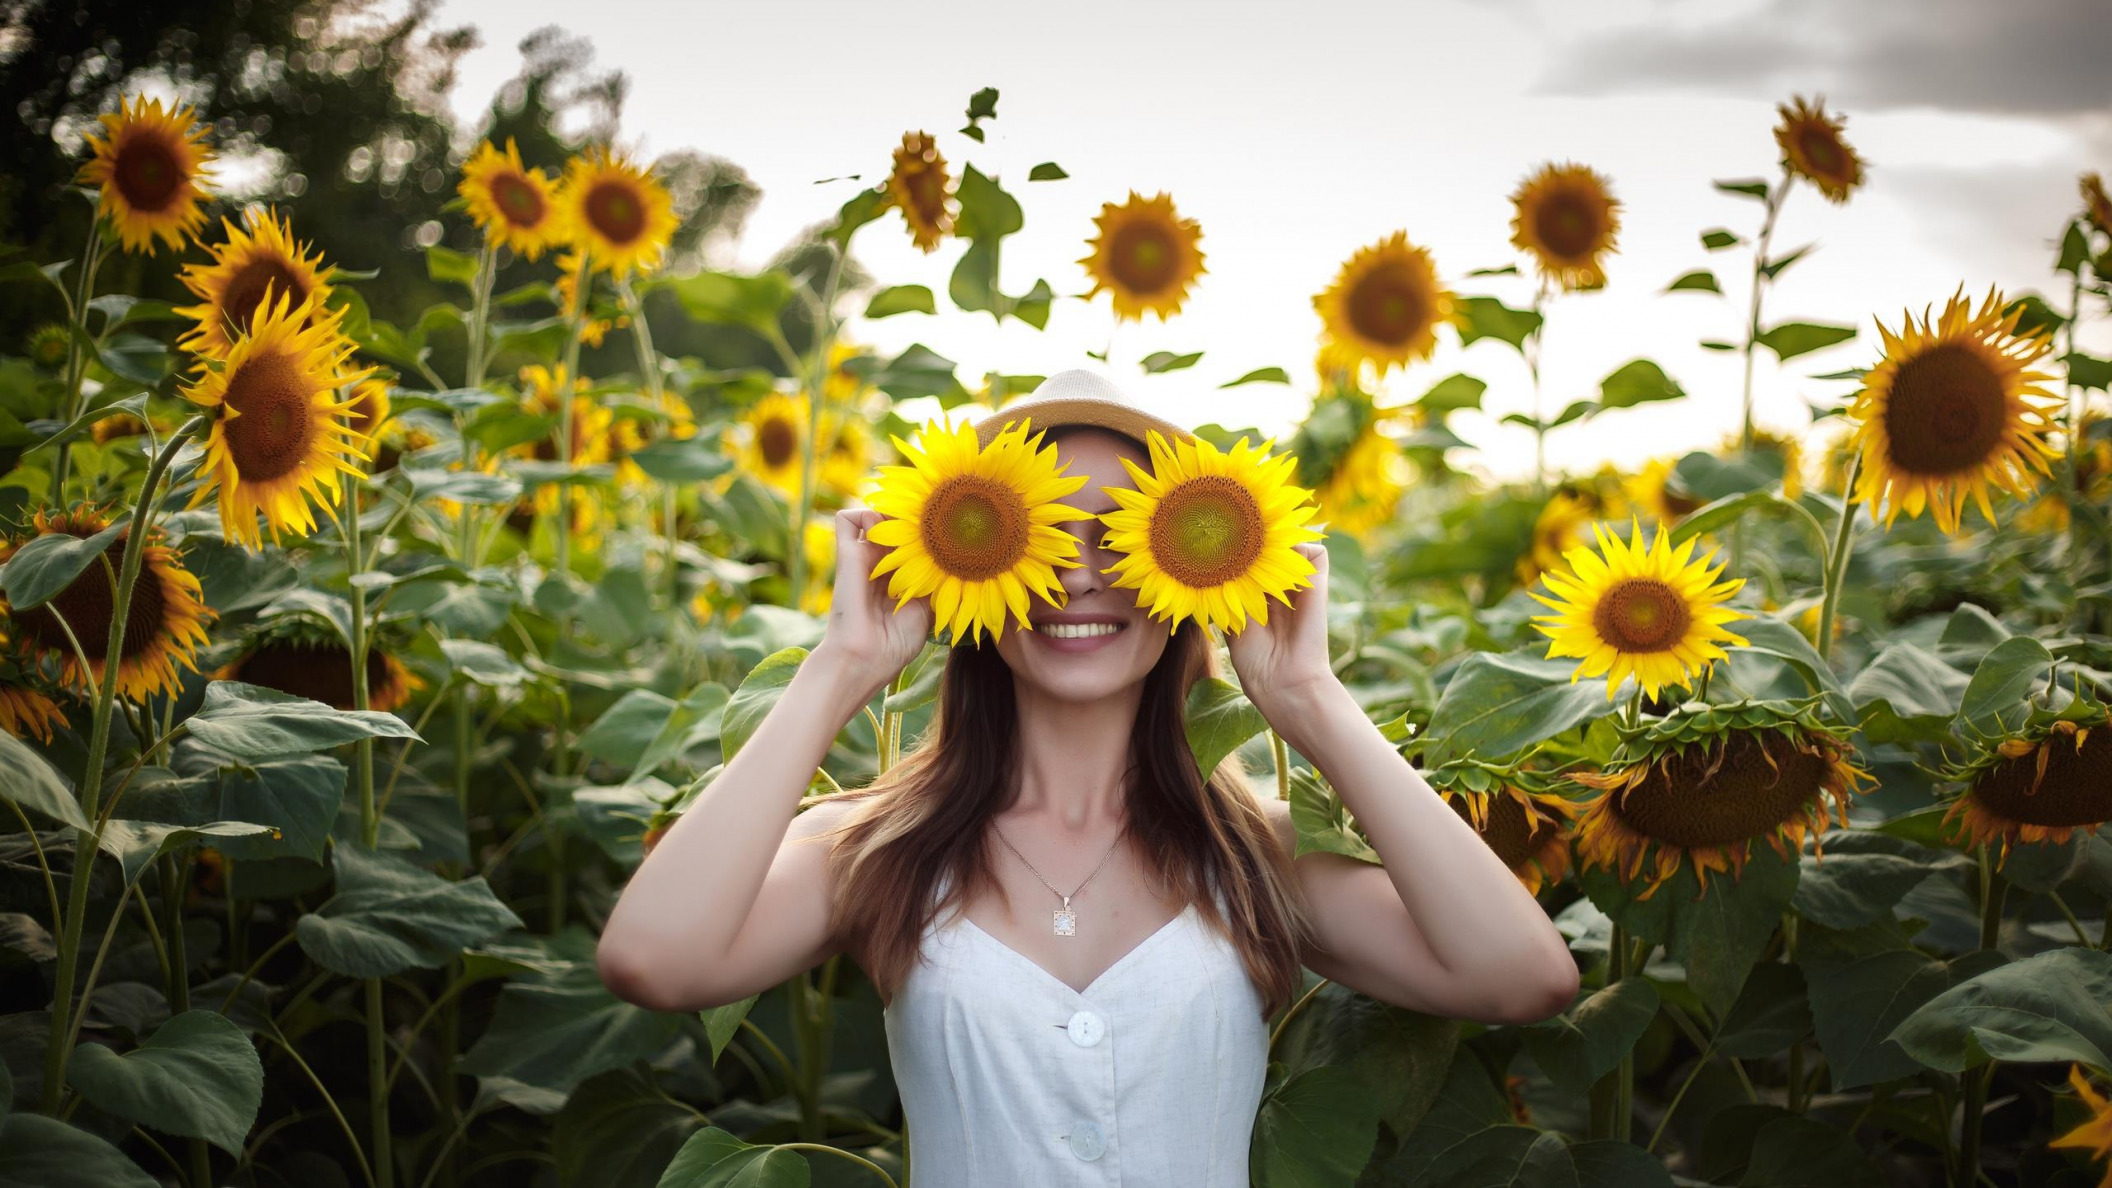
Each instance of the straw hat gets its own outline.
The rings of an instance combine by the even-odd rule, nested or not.
[[[1141,448],[1147,445],[1147,431],[1156,429],[1170,441],[1194,441],[1193,433],[1140,408],[1103,375],[1087,369],[1070,369],[1047,377],[1030,395],[982,419],[975,425],[980,446],[987,447],[1003,428],[1026,417],[1031,433],[1066,425],[1089,425],[1107,429],[1133,438]]]

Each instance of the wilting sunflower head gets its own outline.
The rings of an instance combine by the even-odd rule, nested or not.
[[[214,155],[204,143],[206,127],[195,122],[190,107],[165,108],[159,100],[136,96],[123,102],[119,112],[100,115],[101,132],[87,138],[93,153],[76,174],[80,184],[100,187],[98,215],[109,219],[126,251],[154,254],[157,237],[175,251],[204,224],[203,201]]]
[[[1514,765],[1493,764],[1467,757],[1421,773],[1454,811],[1466,821],[1533,895],[1562,881],[1570,867],[1570,825],[1582,807],[1554,790],[1555,781],[1546,774]]]
[[[928,254],[936,249],[940,240],[952,233],[958,209],[946,163],[930,134],[920,131],[904,133],[901,145],[893,153],[893,168],[884,186],[888,203],[901,211],[915,246]]]
[[[1115,575],[1113,587],[1137,589],[1139,605],[1174,631],[1189,616],[1233,633],[1245,630],[1249,617],[1266,625],[1269,597],[1291,606],[1289,592],[1309,587],[1317,567],[1295,546],[1324,537],[1306,523],[1318,514],[1309,490],[1290,483],[1298,461],[1290,454],[1270,456],[1271,440],[1252,447],[1244,436],[1228,452],[1201,438],[1171,444],[1153,429],[1148,436],[1151,470],[1122,459],[1137,488],[1104,487],[1117,506],[1099,517],[1107,525],[1109,546],[1123,555],[1107,572]]]
[[[1564,291],[1601,288],[1606,282],[1602,258],[1615,251],[1620,222],[1620,203],[1611,196],[1607,179],[1587,166],[1549,163],[1525,179],[1514,193],[1513,245],[1531,256],[1541,276]]]
[[[1665,718],[1649,718],[1638,732],[1624,736],[1611,761],[1601,772],[1572,773],[1569,778],[1599,793],[1584,804],[1575,832],[1581,866],[1615,868],[1625,881],[1647,872],[1649,886],[1636,898],[1649,898],[1687,862],[1705,893],[1710,869],[1740,876],[1753,842],[1765,839],[1778,855],[1792,861],[1801,853],[1806,835],[1821,836],[1836,813],[1840,827],[1849,825],[1848,802],[1871,776],[1853,762],[1851,747],[1817,717],[1820,696],[1796,701],[1687,702]]]
[[[1098,234],[1087,242],[1092,254],[1080,260],[1093,282],[1086,299],[1109,290],[1117,319],[1139,321],[1149,312],[1164,320],[1178,313],[1197,277],[1204,272],[1204,256],[1198,247],[1200,228],[1196,220],[1179,218],[1169,194],[1161,193],[1147,200],[1132,190],[1124,204],[1103,203],[1102,213],[1094,219]]]
[[[1533,617],[1535,628],[1553,639],[1547,657],[1571,656],[1581,660],[1571,678],[1606,676],[1608,700],[1631,674],[1653,700],[1664,685],[1687,686],[1716,660],[1728,658],[1723,642],[1745,646],[1749,641],[1725,629],[1721,624],[1753,616],[1723,604],[1745,581],[1741,578],[1717,583],[1707,557],[1689,561],[1698,538],[1690,537],[1674,551],[1668,530],[1660,526],[1651,544],[1645,546],[1637,519],[1631,517],[1631,537],[1624,542],[1594,522],[1600,548],[1577,547],[1564,554],[1570,570],[1542,575],[1555,599],[1531,591],[1531,596],[1559,613]]]
[[[2086,218],[2102,232],[2112,235],[2112,196],[2108,196],[2104,183],[2100,175],[2094,171],[2080,175],[2079,188],[2083,199]]]
[[[458,190],[473,221],[483,229],[488,243],[509,248],[530,261],[560,240],[561,232],[554,185],[541,169],[524,167],[514,140],[510,137],[503,153],[487,140],[464,166]]]
[[[2045,843],[2066,844],[2077,829],[2094,834],[2112,815],[2112,708],[2081,695],[2061,712],[2036,711],[2022,729],[1978,743],[1966,762],[1946,767],[1938,774],[1964,786],[1944,817],[1944,824],[1959,823],[1953,839],[1996,846],[1998,870],[2013,846]]]
[[[656,269],[679,223],[669,192],[649,171],[599,146],[571,159],[556,197],[560,214],[569,230],[570,242],[586,254],[592,267],[622,277],[636,270]]]
[[[1926,505],[1943,532],[1956,534],[1968,495],[1991,523],[1995,518],[1987,490],[1992,485],[2022,499],[2051,471],[2048,460],[2061,452],[2046,440],[2060,413],[2061,401],[2041,386],[2054,377],[2029,366],[2051,350],[2050,334],[2021,335],[2015,332],[2022,306],[2003,313],[2005,302],[1993,288],[1976,313],[1960,288],[1940,316],[1906,314],[1896,335],[1879,322],[1885,357],[1868,371],[1849,411],[1862,464],[1854,496],[1889,528],[1901,510],[1916,518]]]
[[[94,683],[115,679],[117,694],[132,700],[175,691],[179,685],[178,664],[195,672],[195,651],[207,643],[206,627],[216,616],[203,602],[200,584],[155,530],[147,533],[113,679],[109,666],[108,637],[116,601],[113,574],[121,569],[132,538],[128,528],[103,555],[110,565],[92,564],[44,605],[15,611],[0,601],[8,623],[6,634],[35,661],[57,664],[62,682],[85,692]],[[111,525],[107,515],[84,504],[66,512],[40,512],[32,519],[33,536],[62,534],[88,540]],[[29,539],[24,537],[0,553],[0,561]]]
[[[339,392],[371,377],[374,368],[350,368],[348,361],[355,348],[339,330],[343,309],[325,309],[316,293],[297,305],[275,290],[259,308],[249,334],[242,336],[182,394],[193,402],[215,412],[200,471],[205,480],[191,503],[194,507],[217,495],[225,537],[256,549],[262,542],[256,519],[261,511],[275,541],[282,529],[307,534],[315,529],[310,497],[334,517],[341,472],[358,475],[368,439],[343,421],[357,409],[357,399],[340,399]]]
[[[1398,231],[1374,244],[1358,249],[1343,266],[1330,287],[1312,299],[1323,321],[1321,364],[1324,371],[1337,367],[1354,369],[1367,360],[1374,364],[1381,379],[1392,368],[1430,357],[1436,348],[1438,327],[1456,321],[1456,296],[1441,284],[1427,249],[1409,244],[1403,231]]]
[[[987,633],[1001,641],[1009,612],[1021,628],[1029,631],[1032,594],[1060,607],[1068,599],[1055,570],[1080,566],[1077,538],[1056,525],[1091,517],[1058,501],[1086,484],[1087,475],[1066,475],[1055,445],[1043,446],[1041,432],[1028,437],[1029,419],[1021,418],[980,449],[974,424],[927,422],[910,442],[893,439],[909,465],[880,466],[866,503],[887,518],[868,528],[867,539],[889,549],[868,576],[890,575],[888,590],[899,608],[915,597],[930,596],[936,627],[949,631],[954,646]]]
[[[791,395],[774,391],[754,403],[741,415],[728,443],[741,468],[761,482],[796,500],[800,495],[805,445],[809,427],[810,403],[804,394]]]
[[[237,680],[327,704],[343,712],[357,708],[352,674],[352,654],[341,639],[304,619],[277,623],[256,639],[248,650],[213,675],[217,678]],[[370,641],[365,667],[369,710],[388,712],[399,709],[424,682],[410,670],[399,655],[403,641],[384,631]]]
[[[1782,164],[1792,174],[1810,180],[1830,202],[1845,203],[1851,191],[1863,182],[1863,165],[1857,153],[1842,138],[1843,117],[1826,113],[1822,97],[1807,102],[1803,97],[1794,97],[1793,103],[1777,105],[1781,120],[1774,133],[1782,152]]]
[[[210,261],[186,265],[180,279],[201,303],[174,310],[197,321],[179,340],[179,345],[196,354],[224,354],[240,335],[251,332],[253,320],[267,293],[285,296],[297,307],[316,296],[319,304],[330,299],[329,270],[319,254],[293,238],[289,222],[267,208],[251,208],[244,227],[231,219],[224,220],[225,242],[209,247]]]

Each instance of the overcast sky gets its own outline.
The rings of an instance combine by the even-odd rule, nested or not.
[[[1016,294],[1040,276],[1066,296],[1090,287],[1078,263],[1101,203],[1164,190],[1201,226],[1207,270],[1180,316],[1115,327],[1106,301],[1059,300],[1045,332],[944,309],[944,286],[961,246],[918,254],[895,214],[861,231],[853,250],[884,284],[925,283],[942,295],[942,313],[855,324],[855,333],[885,352],[919,341],[958,361],[970,386],[986,371],[1050,374],[1113,344],[1109,372],[1142,401],[1178,420],[1286,430],[1310,403],[1318,319],[1311,302],[1351,252],[1398,229],[1429,249],[1454,289],[1528,300],[1525,280],[1470,280],[1467,271],[1511,263],[1509,193],[1540,162],[1573,159],[1609,175],[1624,223],[1605,291],[1556,300],[1545,335],[1545,405],[1554,411],[1634,356],[1656,358],[1692,399],[1611,414],[1551,436],[1549,462],[1569,470],[1676,455],[1737,428],[1738,358],[1697,349],[1697,339],[1740,337],[1748,261],[1736,252],[1705,254],[1697,233],[1716,226],[1751,233],[1760,205],[1713,192],[1709,180],[1775,174],[1774,105],[1796,92],[1823,92],[1868,164],[1868,185],[1841,208],[1800,186],[1779,221],[1776,249],[1821,245],[1773,289],[1765,319],[1854,323],[1858,339],[1780,368],[1762,357],[1759,421],[1792,432],[1807,425],[1806,400],[1836,402],[1851,386],[1803,378],[1874,361],[1873,322],[1967,291],[2046,289],[2054,238],[2076,202],[2076,174],[2112,165],[2112,26],[2102,0],[1929,0],[1549,3],[1083,0],[1028,5],[606,0],[442,0],[439,23],[478,25],[483,43],[464,60],[454,100],[471,121],[519,66],[518,42],[548,24],[591,38],[597,67],[629,75],[624,142],[646,155],[689,147],[736,161],[764,190],[730,264],[750,268],[882,174],[904,130],[931,130],[956,172],[963,159],[996,176],[1025,204],[1027,229],[1006,241],[1003,286]],[[1432,361],[1392,375],[1386,395],[1404,402],[1459,369],[1489,381],[1488,416],[1460,415],[1453,426],[1482,450],[1467,462],[1500,478],[1530,469],[1531,435],[1495,419],[1531,404],[1525,367],[1503,344],[1450,341]],[[1002,92],[986,145],[957,135],[968,94],[987,84]],[[1676,275],[1713,265],[1729,295],[1660,294]],[[1154,351],[1205,352],[1193,370],[1145,377],[1137,361]],[[1264,365],[1288,369],[1294,385],[1216,386]],[[1053,159],[1070,178],[1029,184],[1028,168]]]

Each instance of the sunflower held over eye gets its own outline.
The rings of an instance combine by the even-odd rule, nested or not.
[[[1566,292],[1600,288],[1606,283],[1602,257],[1617,250],[1616,240],[1620,225],[1620,203],[1611,196],[1607,179],[1586,165],[1549,163],[1525,179],[1511,197],[1515,207],[1512,244],[1531,256],[1541,276]]]
[[[541,169],[524,167],[514,140],[510,137],[503,153],[487,140],[464,166],[458,190],[473,221],[484,230],[487,242],[509,248],[527,260],[536,260],[543,251],[562,240],[554,185]]]
[[[1102,514],[1110,547],[1124,555],[1106,572],[1116,574],[1113,587],[1138,589],[1138,602],[1173,631],[1189,616],[1236,634],[1247,627],[1249,617],[1266,625],[1270,596],[1289,607],[1291,591],[1309,587],[1316,566],[1294,546],[1323,538],[1324,533],[1306,525],[1320,510],[1310,502],[1312,492],[1290,482],[1298,461],[1290,454],[1269,456],[1272,440],[1252,447],[1244,436],[1227,452],[1203,438],[1171,444],[1154,429],[1148,435],[1151,470],[1122,459],[1137,488],[1106,487],[1118,508]]]
[[[657,268],[679,223],[668,191],[649,171],[599,146],[571,159],[555,199],[573,245],[584,250],[592,267],[620,277],[635,271]]]
[[[345,712],[356,708],[351,652],[340,639],[318,627],[299,620],[270,629],[243,654],[212,675],[217,679],[232,679],[320,702]],[[397,650],[401,643],[382,635],[370,641],[365,666],[369,710],[390,712],[402,707],[425,682],[408,669]]]
[[[885,517],[867,530],[867,539],[889,549],[868,576],[889,575],[888,592],[901,608],[913,597],[930,596],[936,628],[948,631],[955,646],[972,639],[979,645],[984,632],[1001,641],[1009,613],[1028,631],[1032,594],[1061,607],[1068,598],[1054,569],[1079,567],[1077,538],[1056,525],[1091,518],[1089,514],[1056,501],[1086,485],[1087,475],[1065,475],[1054,445],[1042,446],[1042,433],[1028,437],[1028,421],[1023,419],[999,432],[988,446],[979,448],[974,425],[927,422],[910,442],[893,439],[909,465],[880,466],[866,503]]]
[[[1788,173],[1808,179],[1830,202],[1845,203],[1851,193],[1863,181],[1863,168],[1858,154],[1840,137],[1844,118],[1826,113],[1822,97],[1807,102],[1801,95],[1791,103],[1777,105],[1781,120],[1773,133],[1782,151],[1782,162]]]
[[[1437,328],[1455,322],[1457,297],[1440,283],[1429,250],[1410,244],[1402,230],[1355,252],[1343,266],[1331,286],[1312,300],[1324,323],[1322,366],[1354,368],[1366,360],[1374,364],[1381,379],[1392,368],[1430,357],[1437,344]]]
[[[101,132],[88,137],[93,156],[79,168],[77,182],[99,187],[98,216],[109,219],[126,251],[154,255],[157,237],[178,252],[206,220],[200,205],[208,195],[203,183],[209,180],[214,153],[204,144],[206,127],[195,122],[191,107],[165,108],[159,100],[137,96],[123,102],[119,112],[100,115]]]
[[[1560,883],[1570,869],[1570,824],[1581,808],[1555,790],[1556,780],[1548,774],[1513,765],[1499,765],[1468,757],[1422,773],[1455,813],[1467,822],[1531,893],[1537,895],[1543,888]]]
[[[2041,386],[2054,377],[2029,366],[2052,349],[2050,334],[2020,335],[2014,332],[2022,306],[2003,314],[2003,298],[1992,288],[1977,313],[1960,288],[1939,317],[1925,313],[1919,326],[1908,312],[1897,335],[1878,323],[1886,357],[1868,371],[1849,411],[1862,468],[1853,498],[1866,504],[1888,529],[1901,510],[1917,518],[1926,505],[1944,533],[1956,534],[1968,495],[1991,522],[1995,517],[1987,492],[1992,484],[2022,499],[2039,484],[2030,472],[2051,476],[2048,460],[2061,452],[2045,439],[2060,414],[2061,401]]]
[[[205,480],[190,504],[194,508],[217,495],[225,537],[255,548],[262,544],[256,518],[261,511],[275,541],[282,529],[307,534],[315,529],[310,497],[334,518],[341,473],[359,474],[367,439],[340,419],[358,409],[358,399],[338,399],[338,390],[367,380],[375,369],[347,366],[354,347],[339,331],[343,309],[324,309],[316,293],[297,305],[276,291],[267,304],[260,306],[249,334],[240,337],[181,393],[194,403],[216,412],[199,469]]]
[[[773,392],[757,401],[742,414],[730,445],[742,469],[794,501],[800,497],[805,442],[808,431],[810,407],[806,396]]]
[[[893,168],[884,186],[888,203],[901,211],[914,245],[927,254],[936,250],[941,239],[952,233],[958,209],[946,163],[930,134],[921,131],[903,134],[902,145],[893,152]]]
[[[1653,700],[1663,686],[1686,686],[1716,660],[1727,658],[1723,642],[1746,646],[1749,641],[1725,629],[1721,624],[1754,616],[1722,604],[1745,583],[1742,578],[1717,583],[1707,557],[1689,562],[1697,540],[1691,536],[1674,552],[1668,530],[1660,526],[1651,544],[1645,546],[1638,521],[1631,515],[1631,536],[1625,543],[1594,521],[1599,551],[1580,546],[1564,553],[1571,572],[1542,575],[1556,599],[1529,590],[1531,596],[1559,613],[1532,617],[1535,629],[1553,638],[1546,656],[1582,658],[1571,679],[1606,676],[1608,700],[1631,674]]]
[[[1739,879],[1754,842],[1765,840],[1780,857],[1795,862],[1807,835],[1822,836],[1831,818],[1848,827],[1848,803],[1872,777],[1853,762],[1851,747],[1815,715],[1823,694],[1800,700],[1751,700],[1714,704],[1691,701],[1664,718],[1650,718],[1634,733],[1624,728],[1611,760],[1602,771],[1571,773],[1568,778],[1599,793],[1583,805],[1575,828],[1578,858],[1583,867],[1614,868],[1625,881],[1646,874],[1648,886],[1636,899],[1648,900],[1687,863],[1706,892],[1708,871],[1726,871]]]
[[[1102,213],[1093,219],[1099,233],[1087,242],[1092,254],[1080,260],[1094,284],[1085,297],[1089,300],[1103,290],[1110,291],[1113,310],[1119,320],[1141,321],[1147,312],[1158,316],[1162,321],[1178,313],[1196,278],[1206,271],[1198,244],[1201,232],[1196,220],[1179,218],[1169,194],[1161,193],[1147,200],[1133,190],[1124,204],[1103,203]]]
[[[1977,746],[1967,761],[1948,765],[1939,772],[1945,780],[1965,785],[1943,818],[1944,825],[1958,824],[1953,840],[1996,846],[1998,870],[2016,845],[2066,844],[2077,829],[2094,834],[2112,817],[2112,709],[2088,697],[2079,697],[2058,714],[2039,709],[2021,729]]]
[[[208,247],[210,262],[186,264],[180,280],[201,302],[196,305],[175,308],[175,312],[197,321],[179,340],[178,345],[195,354],[223,354],[236,338],[251,331],[254,318],[267,293],[288,296],[292,305],[300,306],[313,296],[326,303],[331,293],[330,276],[333,270],[324,265],[320,254],[293,238],[289,222],[269,209],[254,211],[241,227],[232,219],[223,220],[226,242]]]
[[[195,651],[207,643],[206,626],[217,616],[203,601],[200,583],[155,530],[147,535],[113,678],[107,653],[116,589],[114,575],[121,570],[131,541],[129,528],[103,554],[110,566],[93,563],[48,602],[26,610],[13,610],[0,601],[10,625],[9,635],[33,658],[56,662],[63,683],[86,691],[91,672],[96,683],[115,679],[117,694],[132,700],[174,691],[180,685],[177,664],[196,672]],[[60,533],[87,540],[110,526],[111,520],[99,510],[83,504],[66,513],[39,512],[33,519],[34,534],[0,550],[0,562],[33,537]]]

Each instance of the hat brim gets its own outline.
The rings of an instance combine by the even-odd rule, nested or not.
[[[1025,420],[1031,433],[1067,426],[1090,426],[1109,430],[1131,438],[1142,448],[1148,448],[1148,433],[1155,429],[1170,441],[1194,441],[1193,433],[1170,422],[1123,403],[1091,397],[1052,397],[1043,399],[1030,398],[987,416],[975,425],[980,447],[987,447],[1007,426]]]

